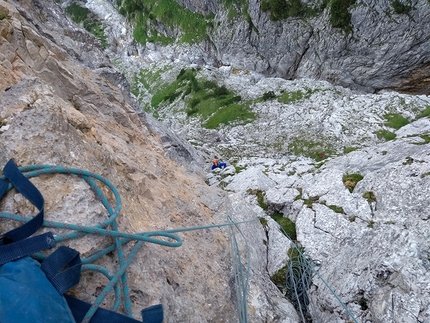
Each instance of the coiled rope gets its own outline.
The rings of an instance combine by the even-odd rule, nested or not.
[[[291,241],[292,246],[289,251],[289,259],[286,266],[285,282],[286,294],[295,306],[303,322],[325,323],[320,317],[319,312],[316,308],[316,304],[313,304],[308,294],[308,292],[313,283],[313,278],[319,278],[354,323],[358,323],[357,320],[348,308],[320,274],[314,261],[310,260],[303,252],[303,249],[298,246],[289,236],[281,226],[279,226],[284,235]]]
[[[111,237],[114,239],[114,243],[103,249],[85,258],[81,259],[83,264],[82,271],[95,271],[104,275],[110,281],[93,303],[82,322],[88,323],[109,293],[113,290],[115,299],[113,308],[116,312],[123,302],[126,316],[132,317],[131,303],[126,271],[145,242],[171,247],[180,247],[184,241],[175,233],[228,226],[237,228],[238,224],[246,223],[259,220],[258,218],[234,223],[230,218],[228,223],[183,228],[135,233],[119,232],[116,220],[122,208],[121,198],[117,189],[111,182],[99,175],[85,170],[58,166],[44,165],[29,165],[31,166],[20,167],[19,171],[27,178],[31,178],[46,174],[63,174],[79,176],[87,182],[94,191],[96,195],[108,212],[108,218],[101,223],[93,226],[80,225],[44,220],[43,227],[71,230],[69,233],[53,236],[57,242],[78,238],[88,234],[93,234]],[[119,269],[115,274],[111,274],[105,267],[92,264],[98,259],[115,250],[117,251]],[[240,290],[241,306],[243,314],[241,322],[246,322],[246,296],[249,273],[249,265],[245,273],[240,269],[237,283],[241,286]],[[27,222],[32,218],[7,212],[0,212],[0,217],[21,222]],[[104,184],[113,194],[115,202],[113,206],[98,184]],[[125,256],[122,246],[131,241],[137,241],[129,253]],[[46,258],[41,253],[34,256],[40,259]],[[13,186],[9,184],[7,191],[11,190]],[[4,180],[4,176],[0,177]]]

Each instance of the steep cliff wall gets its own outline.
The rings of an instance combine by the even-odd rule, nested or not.
[[[140,9],[129,9],[129,18],[136,17],[131,13],[139,12],[139,22],[136,26],[141,42],[171,43],[176,41],[201,44],[181,58],[180,48],[173,59],[183,59],[192,63],[225,65],[289,79],[308,77],[328,81],[334,84],[370,92],[388,89],[412,93],[430,93],[428,76],[430,71],[430,42],[427,29],[430,22],[430,3],[426,0],[404,3],[386,0],[326,1],[253,0],[236,2],[215,0],[208,1],[182,0],[177,2],[184,8],[203,15],[194,14],[184,25],[174,20],[180,9],[171,12],[150,1],[142,2]],[[191,36],[183,36],[193,32],[201,36],[193,40]],[[128,1],[123,0],[123,9]],[[188,25],[192,28],[187,32]]]

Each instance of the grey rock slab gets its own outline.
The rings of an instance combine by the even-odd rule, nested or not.
[[[275,182],[266,176],[260,169],[255,167],[251,167],[241,172],[235,176],[231,182],[227,185],[225,189],[238,192],[245,192],[248,190],[260,190],[265,191],[271,187],[275,185]]]

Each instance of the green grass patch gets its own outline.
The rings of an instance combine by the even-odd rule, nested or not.
[[[328,205],[326,206],[335,212],[338,213],[345,214],[344,210],[341,206],[333,205]]]
[[[414,161],[414,159],[412,157],[408,156],[404,159],[406,160],[401,164],[405,165],[409,165],[413,163]]]
[[[257,118],[256,114],[250,110],[250,102],[244,102],[240,96],[238,96],[232,91],[223,86],[219,86],[216,82],[197,77],[197,71],[194,69],[182,69],[173,83],[159,86],[153,95],[151,102],[151,107],[155,110],[163,102],[171,103],[180,98],[186,101],[186,112],[188,117],[197,116],[201,119],[205,128],[210,129],[214,129],[218,127],[222,124],[245,124],[251,122]]]
[[[256,115],[254,112],[250,111],[247,104],[230,104],[216,111],[203,125],[206,129],[216,129],[219,125],[224,124],[226,125],[232,123],[241,124],[245,124],[250,122],[256,119]]]
[[[249,5],[247,0],[224,0],[220,1],[222,2],[224,6],[228,11],[227,19],[230,21],[239,16],[241,16],[246,19],[249,15],[248,14],[248,9]]]
[[[354,192],[353,191],[358,182],[362,180],[364,178],[361,174],[355,173],[351,174],[347,174],[343,175],[342,180],[345,186],[346,187],[347,187],[350,192]]]
[[[425,141],[417,143],[412,143],[418,145],[422,145],[430,143],[430,135],[428,134],[422,134],[424,135],[420,135],[420,139],[421,138]]]
[[[309,140],[304,139],[300,138],[296,138],[292,139],[288,146],[289,153],[297,156],[299,155],[311,158],[318,162],[323,160],[334,154],[333,150],[332,145],[326,142]]]
[[[294,102],[302,100],[304,98],[304,94],[302,91],[298,90],[298,91],[289,92],[285,92],[281,94],[278,98],[278,101],[285,104],[289,104]]]
[[[430,176],[430,172],[426,172],[420,175],[422,176],[419,177],[423,178],[429,176]]]
[[[123,0],[119,12],[135,22],[135,27],[133,35],[137,42],[144,44],[147,42],[159,42],[163,44],[173,43],[176,39],[172,37],[176,28],[180,30],[178,41],[184,43],[198,43],[206,39],[208,26],[212,25],[213,15],[205,16],[197,12],[193,12],[183,7],[173,0],[147,0],[143,1],[129,0]],[[156,28],[160,23],[169,28],[171,36],[161,35]]]
[[[382,140],[383,138],[386,141],[390,141],[395,139],[396,138],[396,134],[387,130],[383,129],[381,129],[375,133],[378,139]]]
[[[73,3],[67,7],[66,7],[65,11],[71,18],[75,23],[80,24],[89,32],[93,34],[102,44],[103,48],[107,48],[108,46],[107,40],[102,23],[97,19],[94,16],[88,8],[82,7],[76,3]]]
[[[143,69],[140,70],[139,73],[134,76],[131,86],[131,91],[137,98],[139,95],[139,87],[140,85],[150,92],[154,92],[155,88],[161,87],[161,75],[173,67],[169,65],[166,65],[162,67],[155,70]]]
[[[308,208],[312,208],[313,203],[315,203],[319,201],[319,196],[312,196],[307,199],[302,200],[304,201],[304,206],[305,204]]]
[[[296,189],[300,192],[299,193],[294,199],[294,201],[296,201],[302,199],[303,188],[302,190],[302,188],[298,188]]]
[[[365,198],[369,203],[376,202],[377,200],[375,193],[372,191],[368,191],[362,194],[363,198]]]
[[[158,43],[165,46],[166,45],[171,44],[175,42],[175,38],[173,37],[164,35],[159,33],[156,29],[152,28],[147,24],[144,16],[138,16],[135,20],[135,26],[133,32],[133,37],[137,42],[142,44],[146,44],[147,42]]]
[[[259,190],[251,190],[251,189],[246,192],[250,195],[254,195],[257,197],[257,201],[260,207],[264,210],[268,210],[268,206],[265,202],[264,200],[264,196],[265,196],[263,191]]]
[[[416,116],[416,119],[424,118],[425,117],[429,117],[430,115],[430,106],[428,106]]]
[[[241,167],[241,166],[234,165],[235,170],[236,174],[237,174],[246,169],[246,168],[245,166]]]
[[[348,154],[348,153],[358,150],[358,147],[344,147],[344,151],[343,149],[344,154]]]
[[[288,218],[284,217],[281,213],[275,213],[270,216],[282,227],[282,228],[284,232],[289,238],[293,240],[297,240],[296,226],[295,223]]]
[[[273,275],[270,278],[273,283],[283,292],[285,292],[286,282],[286,275],[288,267],[286,266],[284,266]]]
[[[408,124],[409,124],[409,120],[401,115],[402,114],[387,114],[384,116],[387,121],[385,123],[386,126],[397,130]]]

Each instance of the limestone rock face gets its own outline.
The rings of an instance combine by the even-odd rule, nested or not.
[[[324,10],[318,12],[324,1],[296,1],[314,8],[318,13],[309,17],[291,17],[277,21],[270,20],[271,11],[262,11],[262,0],[252,0],[239,2],[187,0],[176,0],[180,4],[191,11],[203,13],[211,23],[207,31],[208,40],[200,44],[190,46],[149,44],[138,52],[141,56],[151,60],[156,56],[174,61],[179,59],[185,63],[208,64],[219,66],[228,66],[287,79],[308,78],[324,80],[337,85],[368,92],[377,92],[381,90],[394,90],[417,94],[428,94],[430,84],[427,77],[430,67],[429,44],[427,28],[430,22],[430,8],[427,0],[419,0],[412,3],[402,3],[404,10],[395,9],[396,2],[389,0],[374,0],[357,3],[343,10],[346,17],[350,16],[343,29],[332,27],[330,5],[325,5]],[[153,28],[170,37],[177,37],[181,34],[167,22],[157,21]],[[156,47],[160,48],[157,53],[152,50]],[[209,18],[209,14],[214,14],[215,18]],[[106,25],[110,24],[106,18]]]
[[[428,143],[413,136],[413,128],[416,132],[425,131],[428,120],[413,122],[402,131],[410,134],[399,139],[352,152],[329,160],[320,169],[313,168],[301,173],[287,175],[288,169],[298,162],[269,160],[260,159],[258,164],[247,161],[249,168],[232,177],[231,183],[225,187],[246,194],[246,187],[255,187],[254,177],[247,175],[255,169],[260,169],[261,183],[272,180],[272,187],[258,186],[269,209],[266,215],[274,211],[280,212],[295,222],[298,242],[318,270],[312,280],[312,285],[308,292],[311,304],[310,308],[316,309],[316,316],[323,322],[350,322],[350,318],[328,288],[327,283],[359,322],[426,322],[430,318],[428,310],[430,297],[429,278],[429,235],[430,229],[427,210],[429,206],[430,151]],[[265,241],[268,246],[268,270],[272,274],[284,266],[288,258],[286,254],[291,244],[280,237],[279,230],[270,218],[266,217],[268,221]],[[347,174],[359,174],[364,177],[355,186],[351,193],[343,179]],[[265,213],[254,200],[254,212]],[[279,170],[281,165],[287,170]]]
[[[428,206],[427,190],[429,154],[429,149],[416,144],[412,140],[405,139],[397,142],[379,146],[372,150],[356,152],[329,162],[309,183],[303,186],[303,192],[309,195],[318,197],[318,201],[309,208],[303,208],[297,217],[298,239],[303,239],[306,251],[311,257],[321,262],[320,273],[333,281],[333,287],[342,295],[347,295],[345,302],[359,302],[364,313],[359,315],[363,321],[380,322],[417,322],[429,320],[428,301],[430,292],[427,281],[429,277],[428,238],[429,227],[425,210]],[[360,173],[364,176],[351,193],[342,185],[342,174]],[[342,212],[337,213],[326,206],[335,205],[342,207]],[[318,293],[317,299],[321,302],[324,297],[322,293]],[[380,155],[378,148],[390,153]],[[406,312],[401,309],[406,305],[411,310]]]
[[[128,93],[128,84],[120,73],[113,68],[92,36],[73,25],[54,1],[0,1],[0,74],[0,164],[4,165],[12,157],[19,166],[35,164],[57,165],[88,170],[106,178],[117,188],[122,199],[122,209],[118,221],[120,231],[131,233],[207,225],[226,222],[225,192],[206,185],[202,176],[191,168],[186,169],[166,157],[165,142],[173,142],[177,151],[172,157],[199,165],[198,154],[171,133],[171,139],[162,140],[154,130],[162,127],[139,110]],[[179,233],[184,245],[174,249],[146,242],[129,269],[129,283],[134,316],[138,319],[141,308],[160,303],[164,305],[166,322],[237,322],[236,295],[232,266],[228,230],[215,228]],[[107,212],[90,187],[81,177],[61,175],[45,175],[31,180],[41,191],[45,199],[46,216],[48,220],[94,225],[107,218]],[[260,265],[252,271],[252,290],[258,303],[249,315],[249,322],[267,322],[266,317],[276,317],[280,311],[287,313],[290,319],[281,322],[297,322],[294,311],[267,277],[266,267]],[[92,302],[106,283],[105,278],[85,272],[76,291],[80,298]],[[1,203],[1,209],[20,214],[34,214],[31,205],[13,189]],[[80,251],[84,258],[108,243],[107,239],[87,236],[82,239],[65,243]],[[98,262],[111,271],[118,269],[116,258],[108,256]],[[267,251],[263,249],[253,252],[254,265]],[[1,233],[17,224],[2,220]],[[268,306],[271,298],[276,298],[277,305]],[[103,305],[107,306],[113,302],[109,297]],[[234,219],[237,214],[231,211],[228,215]]]
[[[406,14],[396,14],[391,1],[385,0],[367,1],[361,5],[352,6],[347,10],[351,16],[350,23],[351,31],[346,32],[339,28],[333,28],[330,23],[330,11],[327,7],[323,12],[315,17],[303,19],[294,17],[279,21],[270,21],[270,12],[261,12],[261,0],[251,0],[247,9],[248,21],[240,16],[233,20],[226,18],[226,11],[218,11],[216,17],[220,24],[214,31],[212,38],[219,61],[224,64],[290,79],[306,77],[325,80],[343,86],[372,92],[384,89],[391,89],[414,93],[429,93],[429,84],[424,75],[428,74],[429,62],[429,46],[426,29],[430,21],[430,9],[426,0],[421,0],[414,3],[411,11]],[[312,5],[318,2],[301,1]]]

